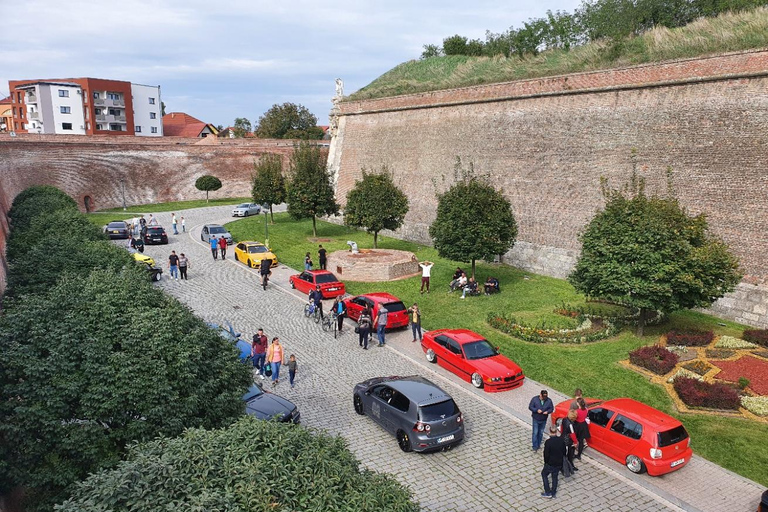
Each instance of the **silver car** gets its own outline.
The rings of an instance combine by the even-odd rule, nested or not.
[[[237,205],[233,210],[231,215],[234,217],[246,217],[250,215],[258,215],[261,211],[261,205],[254,203],[245,203]]]
[[[370,379],[356,385],[354,389],[353,400],[355,411],[361,415],[367,415],[385,429],[396,437],[399,446],[405,452],[415,451],[420,452],[444,449],[449,449],[464,439],[464,425],[462,413],[450,395],[428,380],[419,376],[407,377],[379,377]]]
[[[219,238],[224,237],[229,245],[233,244],[233,239],[231,235],[223,226],[216,224],[207,224],[203,226],[201,233],[201,240],[205,242],[209,241],[211,237]]]

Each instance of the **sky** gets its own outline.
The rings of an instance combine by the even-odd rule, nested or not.
[[[226,0],[26,0],[19,2],[0,0],[0,98],[8,95],[8,80],[87,77],[121,80],[150,85],[160,85],[166,112],[184,112],[214,125],[230,126],[236,117],[246,117],[254,124],[272,105],[290,102],[306,106],[318,119],[318,125],[326,125],[337,78],[343,79],[345,96],[361,88],[398,64],[419,57],[425,44],[440,44],[444,38],[456,34],[484,40],[486,31],[500,33],[531,18],[544,17],[547,10],[573,12],[581,0],[542,0],[538,2],[468,1],[374,1]]]

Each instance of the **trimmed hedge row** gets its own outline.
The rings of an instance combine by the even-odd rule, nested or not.
[[[738,392],[734,389],[721,383],[710,383],[691,378],[683,377],[679,377],[674,380],[673,387],[682,401],[688,406],[718,409],[738,410],[741,403]]]
[[[664,375],[668,373],[675,367],[679,360],[679,356],[665,348],[657,345],[641,347],[629,353],[630,361],[634,365],[643,367],[659,375]]]
[[[747,341],[760,345],[764,347],[768,347],[768,329],[761,329],[759,330],[745,330],[743,333],[742,338]]]
[[[713,331],[707,331],[689,330],[685,331],[671,330],[666,335],[668,345],[691,346],[707,346],[713,341],[715,336]]]

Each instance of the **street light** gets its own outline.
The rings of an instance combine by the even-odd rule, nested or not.
[[[264,203],[261,208],[265,215],[265,239],[264,244],[268,249],[269,247],[268,234],[268,222],[269,208],[269,204]]]
[[[124,179],[121,178],[120,180],[122,196],[123,210],[123,211],[127,211],[125,195]]]

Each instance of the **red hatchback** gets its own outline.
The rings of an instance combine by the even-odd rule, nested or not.
[[[406,307],[400,299],[388,293],[380,292],[382,293],[370,293],[352,297],[344,300],[347,310],[347,316],[354,321],[358,320],[363,309],[367,306],[371,309],[374,319],[379,304],[383,304],[388,312],[386,329],[392,329],[407,326],[409,321]]]
[[[344,283],[340,282],[334,274],[325,270],[311,270],[300,273],[289,277],[291,287],[307,294],[319,284],[323,299],[326,299],[344,295],[346,293]]]
[[[620,398],[606,401],[586,399],[588,410],[590,436],[589,446],[606,455],[626,465],[629,470],[635,473],[647,471],[650,476],[662,475],[680,469],[690,461],[693,453],[690,447],[690,438],[684,427],[678,420],[647,405],[629,398]],[[557,404],[553,417],[553,422],[566,416],[572,399]]]
[[[523,384],[524,378],[521,368],[515,363],[501,354],[486,340],[480,335],[472,331],[464,329],[444,329],[425,333],[421,346],[429,362],[436,362],[478,388],[483,388],[489,392],[497,392],[515,388]]]

